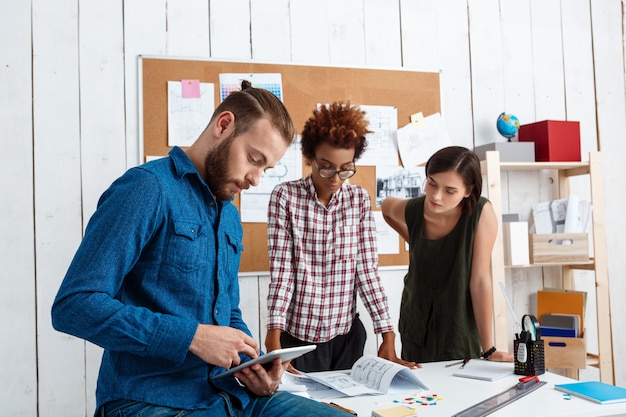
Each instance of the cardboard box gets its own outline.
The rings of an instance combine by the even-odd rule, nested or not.
[[[588,235],[585,233],[553,233],[551,234],[531,234],[529,240],[531,264],[547,264],[552,263],[556,264],[589,262],[589,248]]]
[[[580,123],[576,121],[566,121],[547,120],[520,126],[518,136],[519,142],[534,142],[535,146],[535,160],[538,162],[566,162],[581,161],[580,128]]]
[[[541,337],[544,341],[545,364],[546,368],[575,368],[582,369],[586,368],[586,361],[587,357],[585,339],[583,338],[559,337]]]
[[[537,292],[537,317],[543,317],[547,314],[570,314],[578,317],[579,333],[580,337],[568,337],[540,336],[544,341],[545,364],[546,368],[576,368],[581,369],[586,367],[587,360],[586,345],[584,337],[584,314],[586,302],[586,293],[581,291],[550,289],[545,289]]]
[[[484,145],[476,146],[474,149],[474,153],[476,153],[480,160],[485,160],[487,151],[500,151],[500,162],[535,162],[535,144],[532,142],[495,142]]]

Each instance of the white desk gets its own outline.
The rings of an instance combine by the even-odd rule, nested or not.
[[[414,371],[420,379],[430,389],[419,394],[435,394],[442,399],[433,406],[422,406],[417,410],[416,417],[435,417],[450,416],[505,390],[515,385],[521,376],[511,375],[492,382],[452,376],[458,367],[445,368],[445,364],[450,362],[423,363],[423,367]],[[564,399],[563,393],[554,389],[554,384],[574,382],[577,381],[552,373],[546,373],[538,377],[548,383],[488,416],[493,417],[541,417],[556,416],[579,417],[602,416],[626,416],[626,403],[601,405],[584,399],[572,396],[569,400]],[[410,396],[420,392],[416,390],[398,394],[390,394],[382,396],[365,396],[325,399],[326,402],[333,402],[357,412],[359,417],[371,417],[371,410],[401,405],[393,402],[393,400],[402,400],[405,395]]]

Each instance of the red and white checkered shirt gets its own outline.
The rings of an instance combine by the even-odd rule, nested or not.
[[[268,297],[268,329],[279,329],[310,343],[324,343],[350,330],[356,311],[356,297],[357,289],[372,319],[375,333],[393,331],[386,296],[378,274],[378,262],[375,225],[368,192],[362,187],[345,183],[332,197],[327,208],[318,200],[311,176],[280,184],[272,191],[268,211],[268,243],[271,279]]]

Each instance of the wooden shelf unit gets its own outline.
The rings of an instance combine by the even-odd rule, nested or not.
[[[499,151],[488,151],[486,155],[486,160],[481,162],[482,173],[486,176],[487,196],[493,205],[498,221],[498,231],[492,255],[492,273],[494,301],[494,338],[498,349],[507,350],[510,337],[507,331],[507,310],[505,297],[496,289],[505,284],[505,268],[520,268],[520,266],[508,266],[504,264],[504,251],[502,229],[502,195],[501,172],[506,171],[522,171],[555,170],[558,175],[558,198],[565,198],[570,194],[568,178],[580,175],[589,175],[592,208],[591,226],[594,256],[589,262],[556,264],[561,267],[564,289],[574,289],[573,271],[578,270],[594,271],[595,279],[598,346],[598,355],[588,355],[587,365],[599,368],[600,380],[607,383],[614,384],[614,377],[609,288],[606,248],[603,182],[603,170],[600,152],[590,152],[588,162],[500,162]],[[532,267],[555,266],[555,264],[532,264],[524,267]]]

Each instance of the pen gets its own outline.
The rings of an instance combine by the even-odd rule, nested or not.
[[[335,403],[331,402],[327,403],[324,404],[326,404],[346,412],[352,415],[358,416],[356,415],[358,415],[355,411],[344,407]]]
[[[461,369],[463,369],[465,366],[470,360],[470,358],[465,358],[465,359],[461,361],[455,362],[445,365],[446,368],[451,367],[457,365],[461,365]]]

